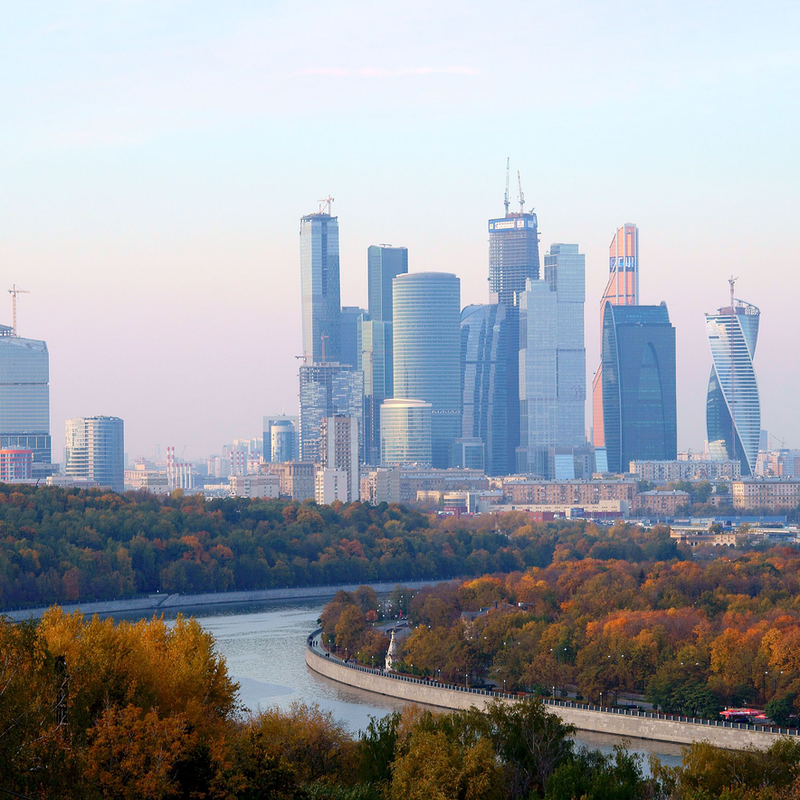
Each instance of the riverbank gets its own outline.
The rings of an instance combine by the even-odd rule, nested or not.
[[[110,601],[94,601],[60,605],[65,614],[80,611],[86,615],[109,615],[140,611],[148,615],[162,611],[177,609],[273,601],[318,599],[323,600],[333,598],[338,591],[352,592],[362,585],[371,586],[378,594],[388,594],[398,585],[413,589],[449,582],[451,579],[426,581],[359,583],[341,584],[326,586],[292,587],[275,589],[214,593],[186,594],[170,594],[162,593]],[[31,619],[39,619],[50,606],[0,611],[0,616],[5,616],[16,622]]]
[[[584,705],[566,701],[544,700],[545,704],[565,722],[574,725],[577,730],[684,745],[697,741],[706,741],[719,747],[735,750],[750,747],[766,749],[782,736],[797,736],[800,732],[795,730],[683,717],[652,712]],[[388,673],[380,670],[345,663],[323,650],[319,643],[321,630],[317,630],[308,637],[305,652],[305,662],[310,669],[330,679],[349,686],[399,699],[409,703],[422,704],[452,710],[466,710],[473,706],[481,710],[496,699],[510,703],[518,701],[517,696],[481,689],[471,689]]]

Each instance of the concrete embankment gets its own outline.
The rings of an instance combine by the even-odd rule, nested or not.
[[[398,585],[413,589],[449,581],[434,580],[432,581],[358,583],[327,586],[293,587],[276,589],[213,593],[189,594],[171,594],[163,593],[133,598],[108,601],[87,602],[61,605],[64,612],[69,613],[78,610],[88,616],[95,614],[108,615],[141,611],[146,614],[183,608],[274,601],[317,599],[323,600],[331,598],[340,590],[353,592],[361,585],[368,585],[380,594],[390,592]],[[0,611],[0,616],[4,615],[15,621],[40,618],[48,607]]]
[[[797,735],[797,731],[687,718],[650,712],[579,705],[563,701],[545,701],[551,711],[558,714],[563,720],[581,730],[637,739],[651,740],[681,744],[689,744],[695,741],[707,741],[714,745],[728,749],[742,749],[752,746],[765,750],[781,736]],[[517,697],[481,690],[450,687],[417,679],[393,676],[368,668],[343,664],[339,659],[328,657],[317,647],[311,645],[320,637],[318,631],[309,638],[305,654],[306,663],[310,669],[332,680],[354,687],[414,703],[454,710],[466,710],[473,706],[481,710],[497,698],[509,703],[517,702]]]

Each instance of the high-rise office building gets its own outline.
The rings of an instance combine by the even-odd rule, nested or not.
[[[432,459],[432,440],[431,431],[432,409],[431,403],[414,399],[392,398],[386,400],[381,407],[381,465],[388,466],[415,464],[422,466],[430,466]]]
[[[507,404],[506,422],[507,470],[515,470],[516,451],[520,441],[519,365],[519,308],[521,295],[525,290],[527,280],[538,280],[540,272],[538,219],[536,213],[524,211],[524,199],[520,193],[520,212],[509,212],[508,186],[505,198],[505,217],[488,220],[489,242],[489,280],[491,296],[499,304],[505,307],[506,346],[505,365],[506,385],[504,391]]]
[[[396,276],[408,272],[408,248],[386,245],[368,247],[368,312],[362,318],[359,334],[360,367],[364,374],[364,430],[365,450],[364,459],[367,463],[376,464],[380,462],[380,410],[382,402],[393,395],[393,328],[392,323],[393,305],[392,282]]]
[[[298,436],[299,418],[295,416],[288,416],[284,414],[268,416],[263,417],[263,455],[265,461],[276,462],[285,462],[297,460],[298,456]]]
[[[0,449],[25,449],[33,451],[33,477],[50,475],[51,451],[49,393],[49,353],[45,341],[22,338],[15,335],[12,327],[0,326]]]
[[[507,307],[498,303],[486,305],[471,305],[464,308],[461,315],[462,449],[471,445],[472,452],[476,450],[475,439],[482,443],[483,464],[479,466],[490,475],[504,475],[515,470],[508,464],[508,384],[507,369],[509,346],[508,340]],[[467,461],[465,453],[459,461]]]
[[[363,408],[363,373],[349,365],[327,362],[301,365],[299,373],[300,407],[299,430],[300,461],[321,464],[320,440],[322,420],[326,417],[340,415],[361,419]]]
[[[616,231],[609,247],[609,278],[601,299],[600,308],[601,325],[604,324],[606,305],[637,305],[639,296],[639,232],[637,226],[627,222]],[[594,375],[592,387],[592,438],[595,448],[605,447],[603,403],[602,362]]]
[[[117,417],[101,416],[77,417],[66,421],[65,440],[65,475],[70,478],[90,480],[118,492],[124,491],[124,431],[123,420]]]
[[[421,400],[432,404],[432,463],[435,468],[447,468],[451,463],[454,443],[461,433],[460,340],[460,279],[453,274],[434,272],[400,274],[393,280],[394,397]]]
[[[625,306],[607,303],[605,308],[602,347],[602,376],[605,443],[608,467],[613,472],[628,472],[631,460],[675,460],[677,455],[675,329],[671,324],[665,302],[657,306],[629,305]]]
[[[302,307],[302,334],[303,354],[308,362],[341,362],[341,317],[338,218],[330,214],[330,201],[327,201],[327,210],[302,217],[300,227],[300,260]]]
[[[345,496],[338,498],[348,502],[360,500],[359,453],[359,418],[336,415],[322,419],[320,438],[321,464],[323,468],[342,470],[346,476],[346,489]]]
[[[521,300],[520,323],[520,446],[518,450],[517,469],[550,478],[575,478],[574,469],[558,472],[555,465],[574,465],[571,450],[586,445],[585,427],[586,371],[584,332],[585,260],[576,244],[553,244],[545,258],[545,275],[543,280],[529,280]]]
[[[753,475],[758,457],[761,419],[759,393],[753,363],[759,328],[760,310],[754,306],[733,298],[733,284],[731,284],[731,305],[719,309],[717,314],[706,314],[706,328],[713,361],[707,395],[707,432],[709,452],[713,460],[740,460],[742,475]]]
[[[340,362],[360,369],[360,352],[358,347],[360,322],[366,312],[363,308],[351,306],[343,306],[341,310],[340,335]]]
[[[406,247],[394,247],[390,245],[373,245],[368,248],[368,310],[369,318],[374,321],[391,323],[393,318],[392,283],[396,276],[408,273],[408,251]]]

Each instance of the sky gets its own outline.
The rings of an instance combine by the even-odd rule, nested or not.
[[[51,412],[54,458],[62,455],[64,420],[75,415],[114,414],[126,420],[126,450],[132,459],[172,445],[189,457],[202,457],[234,439],[260,435],[262,415],[297,407],[297,359],[301,350],[298,221],[330,193],[340,224],[342,304],[366,305],[366,247],[377,242],[408,246],[411,271],[442,270],[461,276],[463,305],[488,300],[488,217],[502,216],[506,158],[521,172],[526,203],[538,213],[543,254],[552,242],[578,242],[587,259],[586,347],[589,385],[600,354],[599,298],[607,278],[607,249],[616,227],[630,221],[640,226],[641,302],[667,302],[677,332],[679,449],[702,449],[705,437],[705,394],[711,364],[702,315],[726,303],[729,276],[737,276],[737,296],[762,309],[756,364],[763,423],[778,443],[800,447],[800,345],[796,310],[800,293],[798,191],[800,184],[800,4],[795,2],[579,0],[339,2],[212,0],[0,0],[0,276],[31,292],[18,298],[19,334],[48,341],[51,363]],[[12,300],[8,296],[0,320],[10,324]]]

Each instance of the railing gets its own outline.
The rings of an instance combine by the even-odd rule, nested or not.
[[[540,698],[545,705],[624,716],[629,716],[703,726],[736,729],[790,736],[800,736],[800,729],[715,720],[627,708],[608,707],[557,699]],[[508,700],[519,700],[534,696],[526,693],[511,693],[479,688],[472,688],[455,684],[446,684],[434,679],[412,677],[389,672],[379,668],[373,668],[347,662],[333,656],[338,665],[349,669],[409,683],[414,683],[436,689],[444,689]],[[322,633],[322,629],[318,629],[307,637],[307,646],[313,651],[313,640]]]

